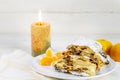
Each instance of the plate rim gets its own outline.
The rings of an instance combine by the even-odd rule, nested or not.
[[[116,68],[117,67],[117,63],[112,59],[110,57],[108,57],[111,62],[113,62],[115,64],[114,67],[109,71],[103,74],[100,74],[101,75],[89,76],[89,77],[80,77],[80,76],[75,76],[76,78],[69,78],[69,77],[68,78],[65,78],[66,77],[52,76],[47,74],[44,74],[38,70],[39,70],[35,69],[36,67],[35,65],[37,63],[37,65],[39,65],[40,66],[39,63],[37,63],[38,57],[39,59],[45,55],[45,54],[39,55],[39,56],[35,57],[34,58],[32,62],[32,69],[33,69],[33,71],[35,71],[37,73],[48,77],[57,78],[57,79],[69,79],[69,80],[72,80],[72,79],[93,79],[93,78],[98,78],[103,76],[105,76],[113,72]],[[50,66],[46,66],[46,67],[50,67]],[[41,66],[42,67],[42,66]],[[59,73],[59,72],[58,72]],[[65,74],[65,73],[64,74]],[[73,76],[74,76],[74,75]]]

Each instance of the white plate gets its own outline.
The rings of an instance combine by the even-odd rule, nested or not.
[[[32,67],[34,71],[40,74],[50,77],[62,79],[68,79],[66,80],[70,79],[68,80],[73,79],[73,80],[78,79],[89,79],[101,77],[109,74],[114,71],[116,67],[116,63],[110,58],[109,57],[110,63],[111,64],[107,66],[102,68],[99,72],[96,72],[98,73],[94,76],[89,77],[85,77],[77,76],[65,73],[55,71],[51,66],[40,66],[39,63],[40,58],[44,55],[39,55],[41,56],[36,57],[33,61]]]

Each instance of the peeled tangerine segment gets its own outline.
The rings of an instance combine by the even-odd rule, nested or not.
[[[44,66],[48,66],[51,65],[52,61],[53,63],[53,58],[52,57],[48,57],[47,56],[43,57],[40,61],[40,65]]]
[[[51,48],[48,48],[46,52],[46,56],[48,57],[52,57],[53,52],[52,52]]]
[[[53,61],[55,61],[59,58],[55,56],[54,56],[52,57]]]
[[[51,48],[48,48],[44,57],[42,57],[42,58],[39,63],[39,64],[43,66],[47,66],[51,65],[51,63],[61,58],[62,57],[61,52],[56,52],[56,54],[54,56],[52,51]]]
[[[56,52],[56,54],[55,54],[58,59],[60,59],[62,57],[61,52]]]

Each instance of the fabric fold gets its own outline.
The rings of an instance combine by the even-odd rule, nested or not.
[[[32,63],[32,59],[34,59],[31,55],[21,50],[16,50],[12,53],[3,55],[0,57],[0,80],[53,80],[53,78],[49,78],[36,73],[36,72],[33,71],[31,67]]]

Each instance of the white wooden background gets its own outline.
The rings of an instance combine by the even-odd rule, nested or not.
[[[53,34],[58,34],[56,33],[63,34],[120,34],[120,0],[0,0],[0,34],[29,34],[30,32],[30,26],[32,22],[38,21],[38,12],[41,8],[42,10],[43,16],[43,20],[49,22],[51,25]]]
[[[100,38],[104,38],[116,43],[120,41],[120,0],[0,0],[0,54],[3,53],[8,53],[11,51],[9,50],[18,49],[22,49],[26,51],[31,51],[30,47],[31,49],[30,32],[31,24],[34,22],[38,21],[38,12],[41,8],[42,12],[43,16],[42,16],[44,21],[48,22],[51,24],[52,32],[52,46],[60,45],[57,47],[62,47],[61,44],[64,44],[77,38],[81,35],[89,37],[95,39]],[[25,36],[23,35],[27,35],[27,37]]]

